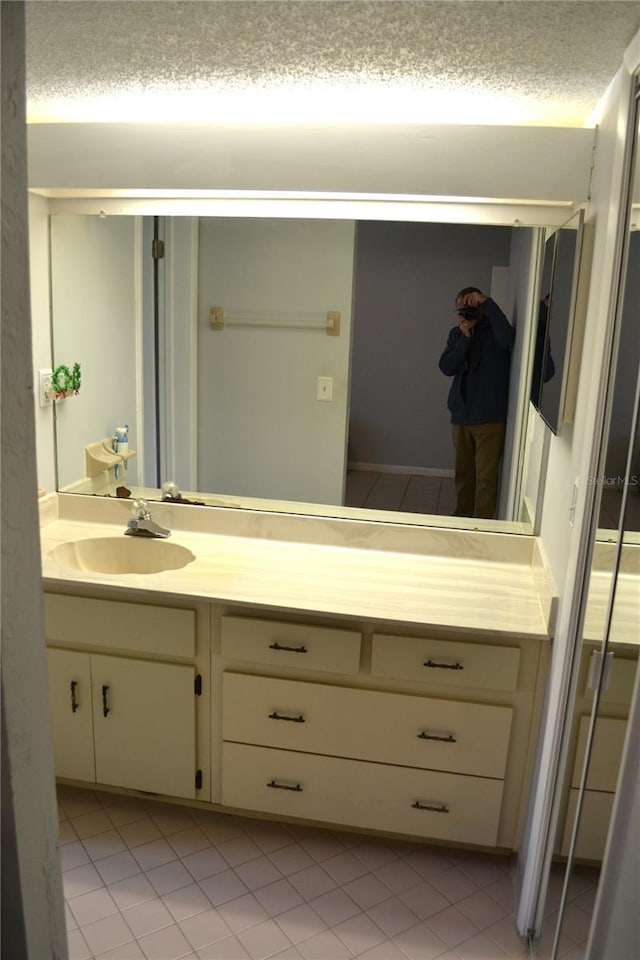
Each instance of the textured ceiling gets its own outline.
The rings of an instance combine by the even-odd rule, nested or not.
[[[505,2],[413,0],[211,0],[27,0],[27,84],[30,121],[200,120],[209,122],[242,114],[243,119],[269,120],[271,107],[279,104],[278,120],[361,120],[476,123],[511,123],[583,126],[620,65],[624,51],[640,28],[640,3],[586,0],[511,0]]]

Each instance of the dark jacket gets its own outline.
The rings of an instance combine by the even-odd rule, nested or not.
[[[440,370],[446,375],[454,377],[448,398],[448,407],[451,413],[451,422],[456,425],[469,425],[494,422],[506,422],[511,352],[515,336],[513,328],[499,307],[490,297],[481,306],[482,313],[481,318],[472,330],[471,337],[465,337],[457,326],[451,329],[445,349],[439,361]]]

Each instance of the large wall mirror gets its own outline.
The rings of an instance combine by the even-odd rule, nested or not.
[[[533,533],[548,432],[530,401],[538,300],[542,286],[544,231],[539,228],[411,222],[202,217],[96,216],[57,214],[51,216],[52,334],[54,365],[81,364],[82,384],[78,395],[55,403],[58,490],[114,496],[123,491],[160,499],[162,483],[173,480],[184,497],[200,503],[407,523],[445,525]],[[450,328],[455,325],[454,298],[459,289],[471,283],[493,296],[515,327],[507,432],[497,515],[493,521],[453,518],[453,453],[446,399],[450,384],[437,367]],[[115,464],[102,451],[122,424],[129,427],[129,459]],[[154,238],[164,241],[164,258],[150,257]]]

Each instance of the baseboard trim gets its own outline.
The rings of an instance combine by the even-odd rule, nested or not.
[[[451,469],[446,469],[416,466],[381,464],[358,462],[348,462],[348,470],[385,473],[392,474],[410,474],[424,476],[446,478],[454,478],[454,471]]]

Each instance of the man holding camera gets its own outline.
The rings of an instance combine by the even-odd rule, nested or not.
[[[448,397],[455,453],[456,516],[486,518],[493,518],[496,510],[499,465],[505,436],[511,352],[514,340],[514,329],[496,303],[475,287],[465,287],[456,296],[457,326],[450,331],[445,349],[439,361],[440,371],[454,378]]]

